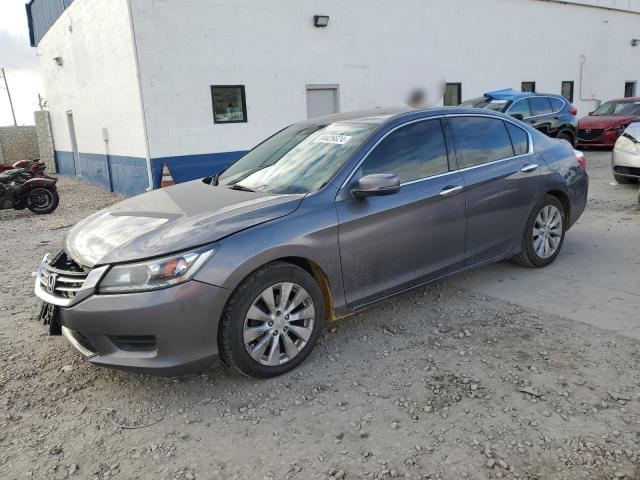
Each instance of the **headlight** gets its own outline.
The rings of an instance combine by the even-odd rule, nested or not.
[[[630,153],[638,153],[636,143],[631,140],[625,136],[620,136],[615,145],[615,148],[622,151]]]
[[[143,291],[160,289],[188,281],[214,252],[216,249],[209,248],[205,250],[195,250],[166,257],[137,263],[118,265],[111,268],[100,283],[98,289],[100,293],[123,293],[135,291]]]

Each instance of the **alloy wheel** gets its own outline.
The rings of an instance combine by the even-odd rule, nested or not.
[[[44,189],[36,189],[31,193],[29,197],[29,201],[31,205],[34,209],[41,210],[46,210],[50,206],[53,201],[53,197],[51,193]]]
[[[553,256],[558,249],[562,239],[563,227],[562,214],[556,206],[552,205],[546,205],[541,210],[536,218],[533,227],[533,246],[536,253],[541,259],[547,259]]]
[[[246,349],[252,358],[258,363],[268,366],[278,366],[288,362],[299,354],[306,346],[313,332],[315,320],[315,311],[312,298],[304,288],[294,283],[282,282],[271,286],[264,290],[253,302],[246,315],[243,330],[243,337]]]

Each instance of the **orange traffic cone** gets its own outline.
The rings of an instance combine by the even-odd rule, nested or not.
[[[162,177],[161,184],[161,188],[167,187],[173,185],[175,185],[175,182],[169,170],[168,166],[166,162],[163,163]]]

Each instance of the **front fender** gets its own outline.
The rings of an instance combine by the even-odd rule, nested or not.
[[[345,301],[339,253],[337,215],[334,204],[316,205],[305,205],[301,206],[294,214],[237,233],[220,241],[216,253],[201,269],[195,277],[196,280],[228,289],[233,290],[252,272],[273,261],[294,257],[312,262],[323,272],[327,280],[335,310],[340,311],[345,305]]]

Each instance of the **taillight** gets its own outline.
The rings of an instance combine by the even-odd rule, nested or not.
[[[586,171],[586,157],[583,152],[574,149],[574,155],[578,163],[582,169]]]
[[[572,105],[569,110],[569,113],[572,115],[577,116],[578,112],[578,111],[576,107]]]

